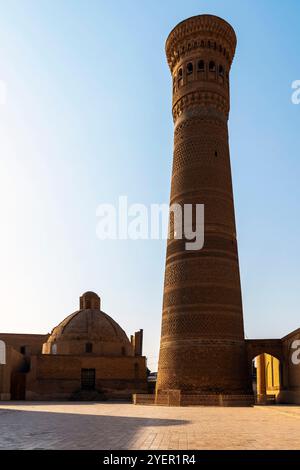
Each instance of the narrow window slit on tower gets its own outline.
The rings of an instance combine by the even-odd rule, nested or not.
[[[215,72],[216,68],[215,63],[214,61],[210,61],[209,66],[209,71],[211,72]]]
[[[198,70],[200,71],[204,71],[204,62],[203,60],[199,60],[198,63]]]
[[[181,67],[178,71],[178,87],[182,86],[183,82],[183,71]]]
[[[187,74],[190,75],[193,73],[193,65],[191,62],[187,64]]]

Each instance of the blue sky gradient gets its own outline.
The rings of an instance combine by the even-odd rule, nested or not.
[[[300,223],[299,219],[300,179],[299,138],[300,107],[291,103],[292,81],[299,79],[300,5],[299,1],[259,0],[160,1],[122,0],[114,1],[96,0],[1,0],[0,5],[0,79],[7,87],[7,102],[0,106],[0,206],[1,213],[0,254],[1,263],[0,332],[48,332],[66,316],[77,308],[79,296],[86,290],[94,290],[101,296],[103,309],[119,322],[128,334],[142,327],[145,333],[145,350],[151,369],[155,369],[158,355],[166,241],[99,241],[96,236],[96,209],[100,203],[116,203],[120,195],[127,195],[130,203],[163,203],[169,200],[173,137],[171,110],[171,80],[164,53],[164,43],[169,32],[178,22],[190,16],[205,13],[215,14],[229,21],[237,33],[238,45],[231,73],[230,143],[238,236],[246,334],[248,338],[280,337],[299,327],[300,273]]]

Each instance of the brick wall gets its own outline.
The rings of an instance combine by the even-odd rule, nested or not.
[[[31,369],[27,377],[26,396],[27,399],[69,399],[73,393],[81,389],[81,369],[95,369],[96,379],[96,389],[104,393],[107,398],[118,397],[130,397],[132,393],[147,391],[146,362],[144,357],[97,357],[54,355],[40,355],[31,358]]]

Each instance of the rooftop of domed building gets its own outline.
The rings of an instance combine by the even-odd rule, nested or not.
[[[68,316],[53,329],[47,341],[43,346],[43,354],[90,354],[120,356],[130,356],[134,355],[132,346],[125,332],[116,321],[104,312],[100,310],[101,301],[99,296],[93,292],[87,292],[80,297],[80,308],[76,311]]]

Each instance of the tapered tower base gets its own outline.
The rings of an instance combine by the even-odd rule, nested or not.
[[[236,407],[248,407],[254,405],[254,398],[252,394],[246,395],[207,394],[202,394],[198,393],[192,394],[183,393],[179,390],[170,390],[155,394],[137,394],[133,396],[133,400],[134,404],[141,405],[173,406],[175,407],[182,406],[213,406]]]

